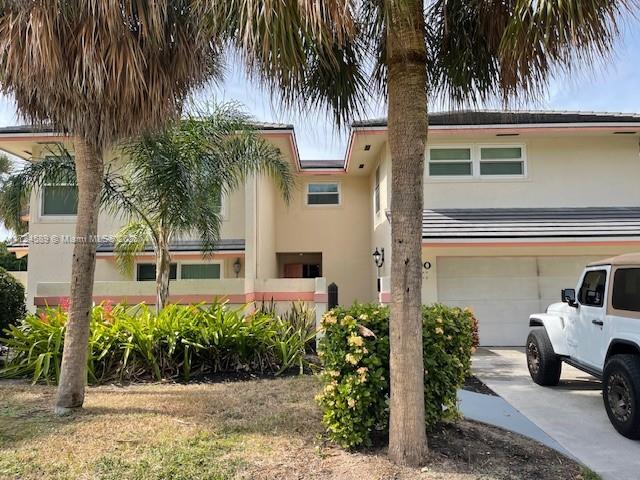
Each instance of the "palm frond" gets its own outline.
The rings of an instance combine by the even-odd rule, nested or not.
[[[124,226],[116,233],[114,243],[114,252],[117,265],[121,272],[131,276],[135,265],[135,260],[137,255],[144,251],[146,245],[153,242],[154,236],[149,226],[145,223],[141,221],[132,221]]]
[[[222,64],[218,46],[220,42],[201,34],[201,17],[192,0],[157,0],[150,2],[135,0],[105,2],[100,0],[31,0],[27,1],[3,1],[0,13],[0,84],[2,93],[13,96],[20,113],[34,123],[51,123],[61,130],[68,131],[99,147],[104,147],[121,138],[156,129],[180,114],[184,101],[193,89],[220,75]]]
[[[49,150],[50,155],[41,160],[27,163],[21,170],[15,172],[2,182],[0,189],[0,216],[7,227],[19,233],[23,233],[27,227],[21,219],[23,212],[29,204],[30,195],[34,189],[38,190],[48,183],[57,184],[62,183],[76,185],[75,164],[73,158],[62,145]]]
[[[363,67],[357,41],[358,31],[355,15],[356,2],[352,0],[231,0],[224,2],[213,0],[201,0],[203,18],[208,19],[210,35],[223,37],[238,52],[251,78],[268,87],[274,96],[281,98],[285,106],[300,109],[326,108],[340,126],[362,111],[368,90],[368,76]]]
[[[455,105],[478,104],[498,99],[506,103],[514,99],[525,101],[537,98],[552,77],[579,65],[594,68],[596,61],[607,57],[618,34],[618,25],[624,12],[628,12],[633,0],[571,0],[559,2],[555,0],[515,0],[507,2],[496,0],[471,1],[463,0],[438,0],[431,3],[427,11],[427,43],[429,54],[428,70],[431,93]]]

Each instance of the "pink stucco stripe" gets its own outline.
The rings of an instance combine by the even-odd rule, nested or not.
[[[247,302],[254,301],[268,301],[272,300],[277,301],[314,301],[314,292],[253,292],[247,294]]]
[[[392,299],[391,294],[390,292],[379,292],[379,302],[384,304],[391,303]]]
[[[557,241],[509,242],[423,242],[422,247],[439,248],[462,247],[542,247],[547,246],[556,247],[571,246],[569,247],[584,246],[625,246],[640,245],[640,240],[621,240],[585,241]]]
[[[314,296],[314,301],[317,303],[327,303],[328,301],[328,294],[324,293],[315,293]]]
[[[215,300],[226,301],[232,304],[243,304],[255,301],[316,301],[320,302],[323,300],[315,300],[316,294],[313,292],[253,292],[245,294],[229,294],[225,295],[215,294],[170,295],[169,299],[169,303],[182,304],[209,303]],[[156,299],[155,295],[135,295],[123,296],[94,296],[93,299],[96,304],[107,301],[115,303],[125,303],[133,305],[141,303],[154,304]],[[61,297],[57,296],[40,296],[34,298],[34,306],[58,306]]]

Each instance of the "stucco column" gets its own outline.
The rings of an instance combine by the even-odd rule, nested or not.
[[[322,316],[326,313],[328,301],[327,284],[326,278],[322,277],[315,278],[315,288],[314,295],[316,332],[317,330],[316,339],[316,346],[322,335],[321,328]]]

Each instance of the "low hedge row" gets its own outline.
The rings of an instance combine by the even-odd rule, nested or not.
[[[88,382],[94,384],[110,381],[158,380],[172,378],[188,380],[194,376],[219,372],[253,372],[278,374],[294,367],[302,370],[306,351],[312,346],[315,338],[314,316],[310,310],[297,306],[285,316],[279,316],[272,312],[259,311],[249,315],[220,303],[209,305],[169,305],[158,314],[145,305],[130,306],[105,304],[92,308],[91,317],[88,368]],[[58,382],[67,318],[66,305],[55,308],[47,308],[36,315],[30,314],[19,324],[8,328],[0,342],[9,348],[9,359],[0,374],[3,378],[31,377],[33,381]]]

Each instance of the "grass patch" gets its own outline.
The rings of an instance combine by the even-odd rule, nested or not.
[[[346,452],[322,440],[320,412],[313,398],[322,386],[314,377],[304,376],[265,380],[180,385],[167,383],[88,388],[84,411],[62,418],[50,414],[55,388],[41,385],[33,386],[21,383],[0,383],[0,477],[4,480],[54,480],[71,479],[129,480],[256,479],[379,480],[393,478],[408,480],[532,479],[539,480],[555,479],[596,480],[576,463],[540,445],[516,435],[470,422],[463,422],[434,429],[430,434],[431,456],[425,470],[400,468],[387,461],[385,449],[357,452]]]

